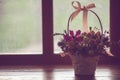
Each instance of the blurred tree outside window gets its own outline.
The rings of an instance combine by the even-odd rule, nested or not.
[[[3,54],[38,54],[42,53],[42,31],[41,10],[41,0],[1,0],[0,3],[0,52],[1,56]]]

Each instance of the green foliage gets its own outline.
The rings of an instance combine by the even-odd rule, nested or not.
[[[4,14],[2,16],[2,20],[0,24],[0,52],[14,52],[18,49],[24,48],[25,47],[29,45],[31,41],[31,40],[33,37],[33,35],[35,31],[34,24],[35,26],[34,20],[35,22],[34,11],[34,7],[35,3],[34,5],[31,0],[30,1],[24,0],[6,0],[4,1],[3,2],[3,10]]]

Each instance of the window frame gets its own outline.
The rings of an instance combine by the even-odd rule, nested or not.
[[[33,54],[27,55],[29,54],[25,55],[27,54],[17,55],[19,54],[13,55],[0,55],[0,65],[46,65],[61,64],[71,64],[71,61],[69,57],[67,56],[63,58],[58,55],[59,54],[54,54],[53,51],[53,0],[42,0],[42,24],[43,44],[42,43],[43,47],[43,54]],[[105,63],[105,64],[111,63],[113,62],[114,64],[115,60],[116,59],[109,57],[103,57],[101,61],[98,63]]]
[[[62,58],[58,55],[57,54],[53,54],[53,0],[42,0],[42,31],[43,45],[42,43],[43,47],[43,51],[42,54],[20,54],[8,55],[10,54],[6,55],[0,55],[0,65],[46,65],[63,63],[64,62]],[[65,57],[66,62],[64,63],[71,63],[66,59]]]

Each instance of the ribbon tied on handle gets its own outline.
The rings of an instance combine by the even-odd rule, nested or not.
[[[83,11],[83,23],[82,21],[83,25],[83,30],[86,32],[88,32],[88,24],[87,20],[88,10],[95,7],[95,3],[94,5],[93,3],[83,7],[82,9],[80,2],[76,1],[74,1],[72,3],[73,8],[76,9],[71,15],[70,19],[71,21],[81,12],[79,11]],[[75,2],[76,2],[77,6],[74,5]]]

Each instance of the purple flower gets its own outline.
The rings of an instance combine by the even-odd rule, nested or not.
[[[71,39],[69,35],[67,34],[63,36],[65,41],[70,41]]]
[[[73,30],[70,30],[69,32],[71,37],[75,37],[75,38],[80,36],[81,32],[80,30],[77,30],[75,35]]]
[[[81,31],[79,29],[77,32],[76,30],[76,33],[75,37],[79,37],[81,33]]]
[[[64,43],[62,42],[58,42],[58,46],[64,46]]]
[[[64,34],[64,36],[63,36],[65,41],[70,41],[79,37],[81,33],[81,31],[80,30],[76,31],[76,33],[75,35],[73,30],[69,30],[69,34]]]
[[[74,34],[73,30],[71,30],[69,31],[70,35],[71,36],[72,36],[73,38]]]

